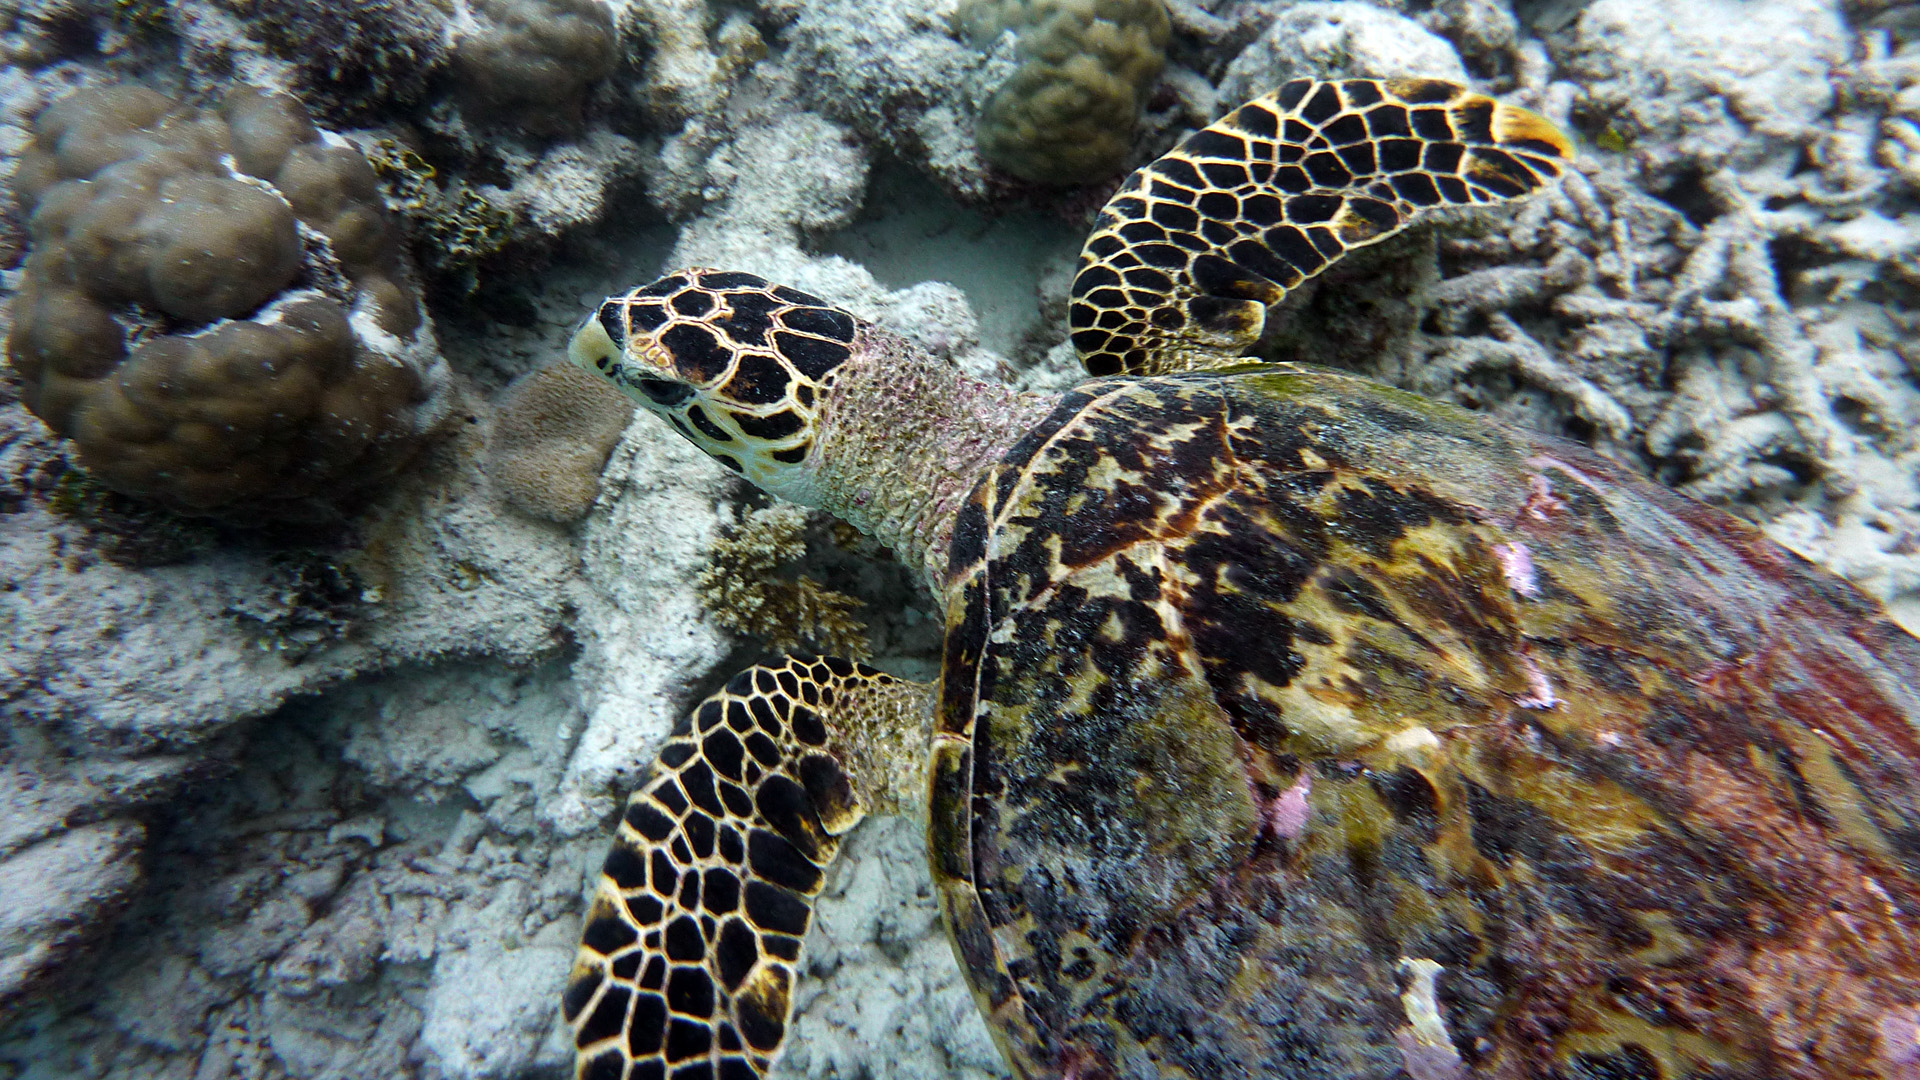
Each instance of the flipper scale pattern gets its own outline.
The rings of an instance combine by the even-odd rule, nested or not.
[[[815,901],[843,835],[864,817],[868,808],[847,769],[846,747],[833,723],[870,700],[913,687],[875,669],[836,658],[798,657],[745,670],[691,712],[665,744],[650,777],[629,799],[593,899],[562,1007],[578,1046],[576,1080],[754,1080],[765,1075],[786,1037],[805,936]]]
[[[1250,102],[1183,140],[1168,154],[1136,172],[1105,206],[1082,253],[1069,308],[1070,336],[1088,372],[1097,375],[1165,373],[1232,362],[1260,338],[1268,308],[1350,251],[1397,234],[1427,208],[1494,203],[1531,194],[1559,177],[1573,151],[1565,135],[1538,115],[1438,80],[1300,80]]]

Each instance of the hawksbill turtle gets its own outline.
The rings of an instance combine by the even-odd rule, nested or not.
[[[918,685],[848,661],[798,656],[742,671],[685,718],[625,808],[562,1003],[586,1080],[746,1080],[766,1074],[785,1040],[812,906],[842,837],[868,812],[924,805],[933,878],[961,967],[1012,1070],[1021,1077],[1639,1080],[1920,1076],[1920,647],[1853,588],[1776,547],[1750,526],[1646,482],[1583,448],[1337,372],[1244,360],[1272,302],[1345,251],[1395,232],[1427,206],[1496,202],[1542,188],[1565,167],[1570,143],[1543,118],[1444,82],[1296,81],[1231,113],[1130,178],[1100,216],[1072,291],[1072,336],[1094,378],[1063,394],[1022,393],[971,378],[818,298],[744,273],[690,269],[605,301],[576,332],[569,350],[718,460],[779,497],[833,511],[921,567],[947,618],[940,680]]]

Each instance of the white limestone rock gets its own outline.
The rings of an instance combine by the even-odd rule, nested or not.
[[[1233,59],[1220,81],[1220,100],[1232,105],[1275,89],[1294,78],[1395,77],[1426,77],[1465,81],[1468,73],[1453,45],[1410,18],[1355,0],[1302,4],[1284,9],[1258,39]]]

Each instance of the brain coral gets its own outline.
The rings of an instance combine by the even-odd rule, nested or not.
[[[1123,167],[1143,104],[1162,72],[1170,25],[1162,0],[965,0],[955,14],[955,29],[974,46],[987,49],[1006,30],[1016,31],[1019,67],[992,95],[976,123],[976,139],[987,160],[1024,179],[1051,184],[1076,184],[1108,178]]]
[[[366,489],[398,467],[448,408],[449,383],[396,232],[385,211],[371,170],[358,150],[316,129],[298,102],[241,88],[216,108],[193,110],[145,87],[117,86],[75,93],[44,110],[13,181],[29,220],[29,248],[6,351],[22,378],[24,402],[55,431],[76,441],[83,463],[108,486],[187,512],[239,518],[305,518],[325,514],[336,499]]]
[[[560,523],[574,522],[586,514],[598,493],[601,472],[632,417],[633,403],[594,374],[562,359],[517,379],[501,397],[485,468],[495,488],[509,504],[532,516]]]

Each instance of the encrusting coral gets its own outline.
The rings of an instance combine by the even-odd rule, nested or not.
[[[241,87],[216,108],[193,110],[151,89],[125,85],[77,92],[47,108],[14,176],[14,190],[29,219],[30,253],[24,267],[7,348],[27,405],[57,433],[75,440],[83,464],[104,484],[183,512],[243,519],[329,516],[338,500],[366,490],[402,465],[448,409],[449,379],[374,174],[360,153],[316,128],[298,102]]]
[[[1021,179],[1064,186],[1106,179],[1124,167],[1138,118],[1163,69],[1171,23],[1161,0],[968,0],[954,14],[955,31],[977,48],[990,49],[1006,30],[1017,33],[1015,52],[1019,66],[993,94],[979,116],[975,133],[983,156]]]
[[[518,214],[499,206],[459,176],[442,183],[438,170],[413,150],[391,138],[377,138],[365,149],[369,163],[387,186],[389,207],[408,218],[413,224],[423,269],[430,274],[455,281],[463,293],[472,293],[479,283],[479,266],[511,245],[519,230]]]
[[[520,377],[501,395],[485,468],[494,487],[511,506],[534,517],[565,524],[584,517],[598,493],[600,473],[632,416],[633,403],[586,371],[570,363],[555,362]]]
[[[804,575],[788,581],[775,577],[773,571],[806,555],[807,512],[788,503],[752,511],[732,533],[714,540],[707,566],[699,572],[694,586],[706,609],[721,626],[759,639],[775,650],[790,652],[810,647],[831,654],[863,659],[872,653],[864,623],[852,616],[862,606],[860,600],[828,588]]]

